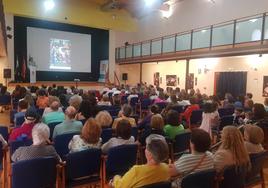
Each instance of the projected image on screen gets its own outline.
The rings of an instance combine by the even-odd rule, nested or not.
[[[50,69],[69,70],[71,70],[71,41],[62,39],[51,38],[50,41]]]

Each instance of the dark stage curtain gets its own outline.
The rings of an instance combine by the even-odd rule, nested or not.
[[[219,80],[218,78],[216,89],[217,87],[217,94],[224,95],[226,94],[224,93],[230,93],[235,97],[236,97],[240,95],[245,95],[246,93],[247,76],[247,72],[220,72],[219,75]]]

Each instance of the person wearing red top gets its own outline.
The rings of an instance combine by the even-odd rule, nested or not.
[[[38,117],[38,115],[36,111],[32,109],[28,109],[25,114],[25,120],[21,127],[14,129],[13,130],[9,137],[9,142],[18,140],[21,137],[27,137],[28,139],[32,139],[32,130]]]
[[[196,104],[196,99],[194,98],[190,98],[190,100],[189,100],[191,105],[187,107],[188,108],[184,111],[185,112],[181,114],[181,118],[184,118],[186,121],[189,126],[190,124],[190,118],[192,114],[193,111],[195,110],[199,110],[200,108],[198,104]]]

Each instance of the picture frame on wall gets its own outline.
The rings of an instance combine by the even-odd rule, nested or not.
[[[177,84],[177,76],[175,75],[166,75],[166,86],[176,86]]]
[[[263,79],[263,97],[268,97],[268,76],[264,76]]]
[[[154,75],[153,79],[154,83],[155,86],[158,87],[159,87],[160,83],[160,73],[159,72],[155,72]]]

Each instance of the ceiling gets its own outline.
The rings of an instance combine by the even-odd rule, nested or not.
[[[91,2],[93,2],[99,5],[102,11],[110,11],[114,10],[123,9],[127,10],[132,16],[136,18],[140,18],[147,15],[148,14],[153,11],[158,10],[162,8],[164,2],[167,2],[171,0],[157,0],[156,0],[152,6],[151,7],[147,7],[144,0],[91,0]]]

